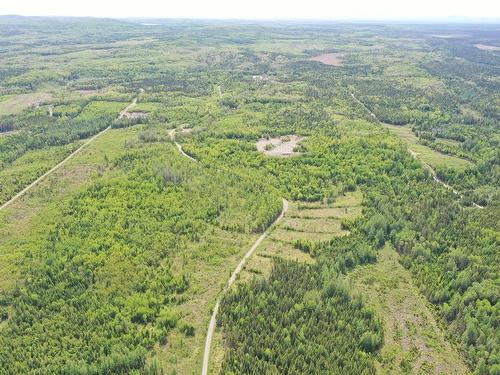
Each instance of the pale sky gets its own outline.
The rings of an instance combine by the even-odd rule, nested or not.
[[[488,18],[500,18],[500,0],[356,0],[191,0],[0,0],[0,15],[11,14],[41,16],[70,16],[121,17],[194,18],[286,19],[428,19],[455,17]]]

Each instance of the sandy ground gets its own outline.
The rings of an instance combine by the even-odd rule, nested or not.
[[[341,66],[342,64],[342,59],[340,55],[336,53],[326,53],[328,54],[324,54],[311,58],[312,61],[314,61],[322,63],[326,65],[335,66]]]
[[[124,112],[124,117],[128,119],[145,119],[149,117],[149,114],[145,112],[126,112],[125,114]]]
[[[276,138],[264,139],[260,139],[256,144],[257,150],[269,156],[289,157],[301,154],[298,152],[294,151],[298,144],[306,138],[295,135],[289,135]]]
[[[481,50],[490,51],[500,51],[500,47],[498,46],[489,45],[481,44],[474,44],[475,47]]]

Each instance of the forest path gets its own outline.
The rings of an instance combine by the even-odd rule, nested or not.
[[[454,193],[461,198],[463,198],[463,195],[452,187],[440,179],[434,169],[427,163],[420,158],[418,153],[408,147],[407,149],[414,158],[420,161],[423,165],[431,174],[434,180],[435,181]],[[377,123],[382,124],[382,123],[372,111],[361,101],[352,93],[350,93],[351,97],[366,110],[368,111],[371,116]],[[473,206],[480,209],[484,209],[484,207],[474,202],[471,202]]]
[[[226,285],[223,290],[223,295],[234,283],[239,273],[240,273],[247,261],[253,254],[257,248],[268,235],[271,228],[277,224],[284,216],[288,209],[288,201],[282,197],[283,205],[281,213],[266,229],[262,235],[257,239],[241,260],[231,275]],[[211,317],[209,325],[205,344],[203,360],[202,375],[207,375],[208,373],[209,363],[211,344],[214,332],[215,331],[216,319],[220,304],[221,298],[219,297],[214,307]],[[183,150],[181,145],[175,141],[175,136],[176,128],[169,131],[170,139],[174,142],[177,148],[182,155],[191,160],[197,162],[197,160],[186,154]]]
[[[380,123],[380,121],[374,113],[361,101],[352,93],[350,93],[351,97],[366,110],[368,111],[370,115],[376,122]]]
[[[182,147],[179,143],[175,141],[175,135],[176,129],[171,129],[168,134],[172,142],[173,141],[177,148],[180,153],[185,157],[195,162],[197,162],[199,161],[195,159],[189,155],[185,153]]]
[[[222,294],[228,291],[235,281],[238,275],[243,268],[248,259],[249,259],[258,247],[268,235],[271,228],[277,224],[284,216],[288,209],[288,201],[282,197],[283,203],[283,207],[281,212],[274,222],[269,225],[264,232],[255,242],[249,250],[244,256],[231,275],[224,289]],[[205,345],[202,371],[202,375],[208,375],[209,361],[211,344],[216,324],[216,318],[221,300],[221,296],[217,301],[213,310],[207,334]]]
[[[424,167],[425,168],[430,172],[434,180],[435,181],[454,193],[455,194],[461,198],[463,198],[463,195],[452,187],[440,179],[434,169],[427,163],[420,158],[419,159],[418,153],[408,148],[408,150],[413,157],[421,162]],[[480,209],[484,209],[484,206],[479,205],[475,202],[471,202],[473,206]]]
[[[78,154],[91,143],[96,139],[111,129],[111,126],[108,127],[86,140],[85,140],[83,144],[64,159],[49,170],[40,176],[35,180],[20,191],[9,200],[0,206],[0,210],[4,209],[24,195],[24,194],[37,185],[48,176],[57,170],[74,157]],[[135,97],[131,103],[123,110],[120,113],[119,118],[123,118],[123,117],[132,107],[136,105],[138,97]]]

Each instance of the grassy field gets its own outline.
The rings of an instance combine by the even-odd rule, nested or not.
[[[89,145],[85,150],[43,181],[24,196],[0,213],[0,270],[0,291],[5,291],[23,283],[25,271],[36,266],[37,258],[36,250],[46,239],[47,234],[53,230],[62,207],[79,191],[83,190],[102,174],[113,172],[109,161],[123,154],[137,142],[138,135],[143,132],[144,125],[130,128],[111,130]],[[169,336],[168,343],[154,347],[150,360],[155,359],[168,373],[195,374],[201,366],[203,344],[212,306],[228,277],[257,236],[251,233],[238,235],[224,230],[216,230],[200,243],[194,243],[185,248],[183,252],[169,259],[174,273],[190,275],[190,289],[176,309],[184,321],[194,328],[194,335],[188,336],[179,330],[174,330]],[[217,254],[206,253],[211,249],[217,249]],[[179,157],[176,150],[171,156]]]
[[[36,93],[23,94],[15,95],[4,99],[0,101],[0,115],[10,115],[18,113],[28,108],[36,106],[40,104],[49,102],[53,98],[52,94],[45,92],[34,92]]]
[[[354,290],[362,294],[368,303],[384,321],[384,344],[381,350],[378,361],[378,374],[466,374],[470,372],[456,351],[445,338],[445,334],[433,315],[432,311],[417,288],[413,283],[410,273],[402,267],[398,260],[398,255],[390,245],[386,245],[380,252],[377,263],[357,268],[347,276]]]
[[[458,170],[463,170],[473,165],[470,161],[453,156],[444,154],[434,150],[427,146],[420,144],[417,136],[415,136],[410,128],[406,126],[397,126],[386,124],[383,125],[399,137],[407,144],[408,148],[419,155],[417,156],[434,168],[443,167],[447,167],[454,168]]]
[[[0,181],[2,181],[0,187],[0,204],[8,200],[19,191],[62,160],[68,155],[79,147],[80,142],[74,142],[65,146],[55,146],[46,148],[39,150],[33,150],[28,152],[13,162],[12,165],[0,170]]]
[[[435,38],[460,26],[267,23],[161,20],[153,28],[131,20],[64,20],[0,17],[0,45],[5,46],[0,68],[0,204],[64,158],[82,142],[111,125],[111,129],[0,214],[0,374],[6,373],[110,373],[199,374],[210,313],[232,271],[260,234],[279,215],[282,197],[289,201],[289,210],[251,257],[238,277],[237,286],[251,286],[245,295],[255,299],[253,279],[265,284],[271,274],[274,258],[300,263],[286,263],[296,275],[307,269],[316,281],[290,306],[290,325],[265,340],[269,374],[288,354],[284,342],[300,342],[310,358],[343,365],[354,375],[376,368],[380,374],[492,374],[498,367],[496,336],[497,232],[488,224],[498,222],[498,53],[473,47],[472,42],[492,43],[499,31],[483,25],[455,31],[461,38]],[[326,325],[337,350],[327,356],[316,346],[322,339],[304,319],[327,311],[357,318],[333,320]],[[292,158],[270,156],[256,148],[259,141],[292,135],[303,137]],[[219,326],[212,347],[211,374],[218,374],[230,349]],[[462,200],[431,180],[421,162],[435,168],[440,178],[464,195]],[[147,116],[117,117],[134,98],[138,103],[129,112],[147,112]],[[195,161],[182,156],[168,135],[175,128],[175,139]],[[469,200],[485,205],[477,217]],[[384,345],[380,347],[381,333],[378,319],[384,321]],[[274,321],[272,308],[260,310]],[[361,294],[371,310],[355,297]],[[419,163],[406,151],[418,154]],[[319,55],[331,59],[314,62]]]

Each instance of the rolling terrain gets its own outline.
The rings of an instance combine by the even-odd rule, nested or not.
[[[0,374],[389,374],[499,374],[500,178],[499,156],[500,30],[497,25],[409,25],[161,20],[146,24],[130,20],[33,18],[0,16]]]

